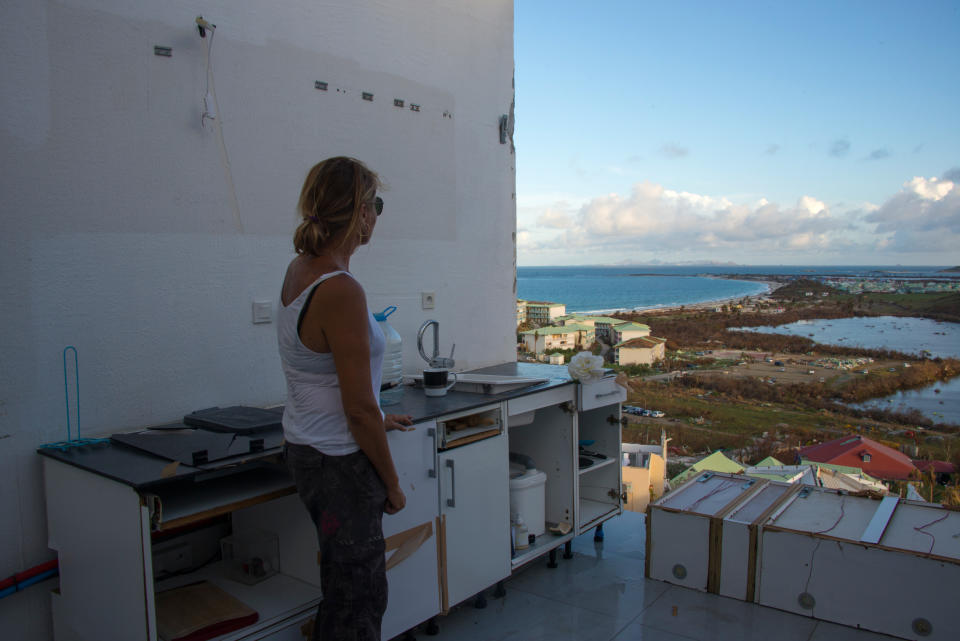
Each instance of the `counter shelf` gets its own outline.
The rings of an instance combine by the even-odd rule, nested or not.
[[[262,462],[242,471],[235,471],[229,475],[215,474],[206,478],[201,474],[192,479],[177,481],[159,486],[152,492],[140,492],[150,511],[151,529],[161,531],[181,527],[240,509],[296,493],[296,489],[286,469],[282,464]]]
[[[503,430],[503,422],[501,418],[501,410],[499,405],[495,405],[447,415],[437,422],[438,434],[438,450],[442,451],[465,445],[480,440],[501,434]]]
[[[282,573],[274,575],[255,585],[249,586],[228,578],[228,566],[223,562],[217,562],[192,573],[169,578],[155,583],[154,592],[158,594],[164,591],[202,581],[207,581],[239,600],[259,614],[259,620],[255,623],[235,631],[215,637],[213,641],[232,641],[236,639],[249,638],[273,627],[283,628],[289,626],[292,620],[308,618],[313,615],[317,606],[322,599],[322,593],[319,587]]]
[[[578,457],[586,458],[592,461],[592,465],[585,467],[579,468],[578,473],[580,476],[599,470],[606,466],[620,462],[618,459],[609,457],[603,458],[587,455],[579,453]]]
[[[534,543],[530,544],[528,548],[520,550],[516,550],[511,560],[511,565],[514,570],[521,566],[566,543],[572,540],[575,536],[573,529],[565,535],[554,535],[549,531],[549,527],[556,524],[547,521],[548,531],[541,535],[536,537]]]

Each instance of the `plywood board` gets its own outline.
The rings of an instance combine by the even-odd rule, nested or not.
[[[831,537],[859,542],[863,533],[872,519],[880,502],[869,498],[841,495],[831,491],[817,491],[812,489],[805,497],[802,491],[784,510],[772,519],[767,525],[785,529],[813,534],[827,534]]]
[[[750,524],[754,523],[773,506],[790,492],[792,485],[777,483],[768,483],[728,515],[727,520],[741,523]]]
[[[708,575],[709,549],[709,519],[692,514],[667,511],[653,507],[650,512],[650,521],[647,526],[651,539],[646,553],[650,561],[650,578],[706,591]]]
[[[888,524],[884,535],[879,542],[881,546],[901,549],[960,561],[960,539],[957,535],[960,531],[960,512],[948,511],[933,505],[920,505],[901,502],[898,506]]]
[[[706,480],[701,482],[702,475],[699,475],[687,483],[679,490],[669,494],[657,502],[657,506],[685,512],[689,512],[707,516],[715,516],[720,515],[738,501],[744,493],[754,488],[758,480],[735,475],[726,475],[714,474]]]

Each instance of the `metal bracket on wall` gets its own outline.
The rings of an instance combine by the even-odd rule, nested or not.
[[[315,81],[314,85],[317,90],[327,91],[328,89],[328,83],[323,81]]]
[[[504,114],[500,116],[499,123],[499,138],[500,144],[506,144],[508,137],[508,124],[509,120],[508,115]]]
[[[156,56],[167,57],[172,57],[172,48],[170,47],[158,46],[154,46],[154,53]]]

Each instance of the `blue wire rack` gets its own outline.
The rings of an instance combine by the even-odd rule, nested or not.
[[[67,440],[43,444],[39,447],[46,449],[56,449],[60,451],[65,451],[71,448],[86,445],[91,445],[110,442],[108,438],[80,438],[80,417],[79,402],[80,398],[79,381],[79,370],[78,353],[75,347],[71,345],[64,348],[62,355],[63,361],[64,387],[67,425]],[[76,415],[76,425],[77,439],[72,439],[68,367],[68,352],[72,352],[73,358],[76,393],[75,409]]]

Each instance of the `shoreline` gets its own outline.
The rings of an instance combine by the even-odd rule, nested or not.
[[[734,301],[746,300],[753,303],[761,300],[765,300],[777,289],[786,284],[781,282],[765,280],[750,280],[746,282],[759,282],[766,286],[766,291],[746,295],[727,297],[691,303],[681,303],[647,307],[623,308],[610,308],[598,310],[576,311],[567,312],[570,314],[587,316],[592,315],[638,313],[668,313],[677,311],[681,309],[688,310],[699,310],[710,309]],[[728,280],[741,280],[710,275],[706,277]]]

